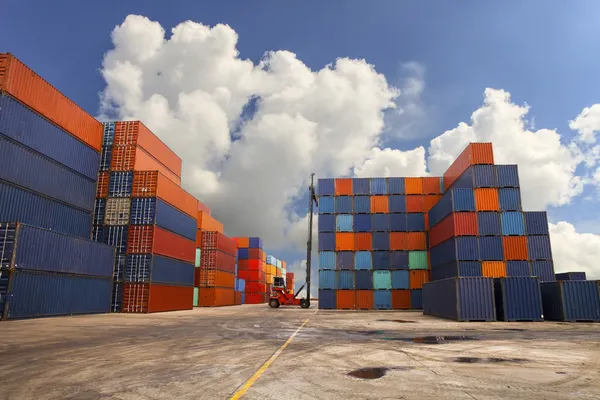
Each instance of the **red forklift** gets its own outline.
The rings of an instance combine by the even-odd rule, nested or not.
[[[275,277],[273,280],[273,284],[272,291],[269,298],[269,306],[272,308],[278,308],[283,305],[298,306],[305,309],[310,308],[311,270],[312,236],[313,216],[313,204],[319,205],[315,194],[314,183],[314,173],[312,173],[309,189],[309,226],[307,246],[306,271],[306,281],[296,293],[289,293],[286,288],[285,279],[282,277]],[[307,290],[307,294],[306,298],[299,298],[297,297],[306,285]]]

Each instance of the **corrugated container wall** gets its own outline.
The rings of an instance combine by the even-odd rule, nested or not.
[[[458,278],[448,279],[430,282],[424,285],[423,290],[423,314],[453,319],[460,321],[496,321],[496,314],[494,296],[494,284],[492,278]]]
[[[599,286],[597,281],[560,281],[558,282],[549,282],[541,284],[541,290],[544,314],[544,318],[548,320],[576,322],[577,321],[600,321],[600,301]]]
[[[514,277],[510,278],[499,278],[494,280],[495,292],[495,299],[497,315],[497,319],[501,321],[543,321],[543,312],[539,278],[534,277]]]

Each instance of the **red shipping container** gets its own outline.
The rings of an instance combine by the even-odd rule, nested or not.
[[[181,182],[179,177],[169,170],[162,164],[141,148],[134,145],[128,145],[126,146],[113,146],[112,151],[113,149],[110,169],[113,171],[158,171],[179,186]]]
[[[134,145],[138,146],[164,166],[173,174],[179,177],[181,176],[182,164],[181,158],[174,152],[142,123],[139,121],[122,121],[115,123],[114,145],[118,146],[127,145]]]
[[[202,240],[201,246],[202,250],[219,250],[227,254],[231,255],[235,257],[237,254],[237,246],[234,240],[230,238],[219,232],[211,231],[202,231],[201,242]]]
[[[243,279],[247,282],[259,282],[264,283],[266,279],[266,275],[264,271],[238,270],[238,275],[237,275],[239,279]]]
[[[267,291],[267,287],[266,283],[262,282],[257,282],[247,281],[245,284],[245,291],[251,293],[266,293]]]
[[[427,250],[427,241],[425,232],[408,232],[408,250]]]
[[[494,164],[492,143],[470,143],[443,175],[444,181],[444,187],[446,191],[471,165],[490,164]]]
[[[195,268],[194,269],[194,285],[195,287],[199,287],[200,277],[200,270],[202,270],[198,267],[197,267]]]
[[[98,174],[97,189],[96,197],[101,198],[107,198],[108,196],[109,178],[109,173],[107,172],[101,172]]]
[[[376,213],[382,213],[386,214],[389,213],[389,200],[388,196],[371,196],[370,199],[370,209],[371,213],[375,214]]]
[[[410,294],[410,290],[391,290],[392,296],[392,309],[410,309],[410,302],[411,298]]]
[[[440,194],[442,193],[441,188],[441,181],[440,177],[424,177],[423,180],[423,193],[426,194]]]
[[[238,259],[238,270],[247,270],[248,268],[248,261],[250,260],[244,260]]]
[[[353,194],[352,178],[338,178],[334,180],[335,188],[335,195],[338,196],[343,195],[347,195],[352,196]]]
[[[200,279],[195,286],[200,287],[210,287],[231,288],[235,288],[235,277],[234,273],[230,272],[223,271],[217,270],[210,270],[200,269]]]
[[[201,268],[206,269],[216,269],[225,271],[230,272],[235,272],[235,256],[230,255],[222,252],[218,250],[203,250],[201,257]]]
[[[408,233],[406,232],[391,232],[390,235],[390,250],[394,251],[397,250],[408,250],[409,245],[408,240]]]
[[[248,260],[248,270],[255,270],[264,271],[264,264],[261,260],[255,259],[252,259]]]
[[[409,195],[410,194],[423,194],[423,178],[405,178],[405,194]]]
[[[235,297],[235,290],[232,288],[200,288],[198,298],[198,305],[201,307],[230,306],[234,305]]]
[[[127,313],[144,313],[161,312],[193,309],[193,287],[175,286],[153,284],[131,283],[124,283],[123,294],[122,312]]]
[[[355,297],[356,295],[354,290],[336,290],[336,309],[344,309],[348,310],[351,309],[355,309]]]
[[[6,92],[56,124],[87,145],[99,152],[101,149],[103,137],[103,125],[74,102],[60,92],[10,53],[0,53],[0,92]]]
[[[372,290],[356,290],[355,293],[356,297],[355,298],[355,308],[363,310],[370,310],[374,308],[374,294]]]
[[[407,195],[406,198],[406,211],[409,212],[422,213],[426,212],[425,207],[425,197],[422,195]]]
[[[439,244],[452,237],[461,236],[478,236],[478,231],[477,214],[474,212],[460,212],[458,213],[452,213],[436,225],[429,229],[429,246],[430,248]]]
[[[442,195],[425,195],[424,198],[425,208],[425,212],[427,212],[440,201],[442,197]]]
[[[168,203],[193,218],[197,220],[198,213],[197,208],[198,200],[178,185],[158,171],[135,171],[132,189],[132,197],[145,197],[150,198],[157,197]]]
[[[409,277],[410,289],[422,289],[423,284],[429,282],[429,270],[409,270]]]
[[[528,253],[527,236],[504,236],[503,238],[504,256],[506,261],[515,260],[528,260]]]
[[[245,304],[259,304],[266,303],[267,299],[267,297],[266,293],[252,293],[246,292],[245,295]]]
[[[234,298],[234,305],[241,305],[242,303],[242,294],[241,292],[235,291]]]
[[[368,251],[372,250],[372,234],[370,233],[355,233],[354,236],[355,247],[355,251]]]
[[[354,251],[354,233],[346,233],[348,232],[341,233],[337,232],[339,233],[336,233],[336,250],[339,251]]]
[[[248,259],[255,260],[262,260],[262,253],[261,249],[257,248],[249,248],[248,251]]]
[[[195,263],[195,250],[196,252],[195,242],[153,225],[146,225],[142,226],[130,226],[128,231],[127,250],[127,254],[144,254],[149,253],[156,254],[192,263]]]

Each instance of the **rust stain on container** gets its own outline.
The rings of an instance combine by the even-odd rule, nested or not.
[[[389,211],[389,207],[388,196],[371,196],[370,201],[370,205],[371,213],[388,213]]]
[[[421,195],[406,195],[406,211],[409,212],[422,213],[426,212],[425,201],[425,196]]]
[[[488,277],[497,278],[506,276],[506,263],[502,261],[483,261],[482,264],[482,273],[484,277]]]
[[[427,246],[426,233],[424,232],[408,232],[408,250],[426,250]]]
[[[355,233],[354,236],[355,247],[355,251],[368,251],[372,250],[372,234],[370,233]]]
[[[343,195],[347,195],[352,196],[353,194],[352,178],[337,178],[334,183],[335,185],[335,195],[338,196]]]
[[[354,233],[349,233],[346,232],[342,233],[336,233],[336,250],[339,251],[341,250],[354,251]]]
[[[528,260],[528,254],[527,237],[523,236],[504,236],[503,238],[504,256],[506,261],[513,260]]]
[[[409,243],[408,232],[390,232],[390,250],[394,251],[395,250],[408,250]]]
[[[423,178],[405,178],[405,192],[407,195],[410,194],[423,194]]]
[[[497,188],[478,188],[474,189],[476,208],[477,211],[499,211],[500,208],[499,203],[499,193]]]

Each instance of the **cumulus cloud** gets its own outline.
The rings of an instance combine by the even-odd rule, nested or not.
[[[596,133],[600,131],[600,104],[596,104],[592,106],[584,108],[580,114],[574,120],[570,121],[569,126],[572,130],[578,131],[579,135],[578,139],[587,144],[592,144],[596,142]]]
[[[586,272],[588,279],[600,279],[600,268],[598,261],[600,258],[600,235],[584,233],[578,233],[573,225],[567,222],[559,222],[556,224],[549,224],[550,232],[551,242],[555,267],[555,272],[581,271]]]
[[[295,291],[298,291],[303,284],[305,284],[306,272],[306,259],[303,259],[287,265],[287,272],[291,272],[295,274]],[[316,264],[316,260],[313,260],[311,267],[311,297],[314,298],[318,297],[318,264]],[[306,297],[307,290],[305,286],[299,293],[298,296],[299,298]]]
[[[354,175],[358,177],[392,177],[396,176],[411,177],[418,177],[427,175],[425,159],[425,151],[424,147],[420,146],[413,150],[405,151],[387,148],[383,149],[377,148],[373,148],[368,155],[366,160],[360,165],[354,168]]]

